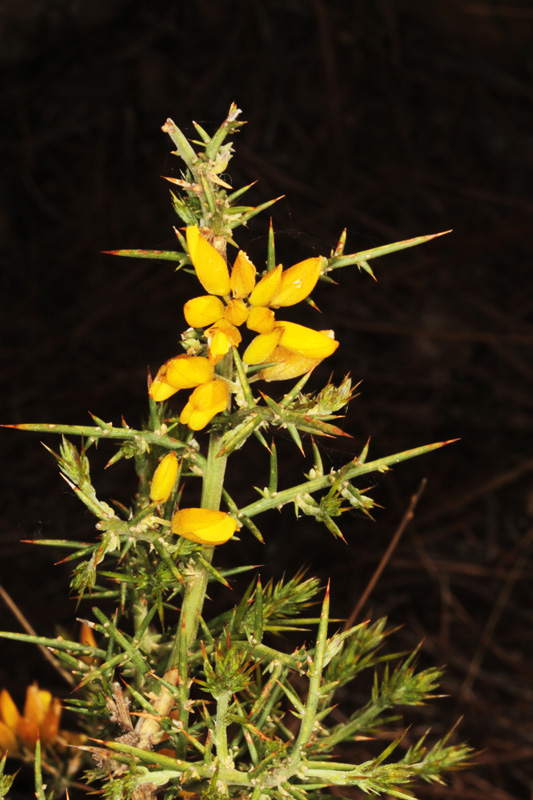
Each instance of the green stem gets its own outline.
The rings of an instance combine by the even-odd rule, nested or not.
[[[180,643],[180,636],[185,635],[187,649],[191,646],[196,637],[199,624],[199,618],[204,604],[209,574],[200,564],[191,562],[188,572],[188,576],[178,629],[179,633],[175,638],[167,666],[167,671],[175,667],[179,661]],[[224,477],[227,458],[217,456],[220,446],[220,435],[214,432],[210,435],[208,456],[204,473],[202,494],[201,507],[218,510],[222,494]],[[211,563],[214,550],[214,546],[203,546],[202,555],[207,562]]]
[[[209,572],[197,562],[190,562],[178,629],[169,658],[167,671],[178,665],[180,673],[180,720],[185,733],[188,729],[188,653],[196,638],[207,590]],[[219,509],[223,491],[227,457],[219,455],[221,434],[213,431],[210,435],[208,453],[203,475],[203,481],[201,503],[202,508],[215,510]],[[201,551],[205,562],[210,564],[213,558],[214,546],[204,546]],[[223,375],[232,369],[232,359],[227,357],[219,366]],[[178,756],[183,757],[186,751],[186,740],[182,736]]]
[[[218,760],[226,767],[232,768],[233,766],[229,759],[227,737],[227,726],[226,717],[229,706],[229,701],[232,693],[226,692],[217,697],[216,727],[215,730],[215,742]]]
[[[186,586],[185,596],[182,608],[182,618],[184,625],[187,644],[187,649],[191,646],[196,637],[199,624],[199,619],[205,599],[209,575],[206,569],[196,565]],[[212,432],[210,436],[206,468],[204,474],[201,504],[202,508],[218,510],[221,501],[227,458],[223,456],[217,457],[220,447],[220,434]],[[214,546],[203,546],[202,555],[208,563],[212,562],[214,551]]]
[[[373,472],[387,472],[390,466],[405,460],[420,456],[458,440],[450,440],[435,443],[405,451],[370,462],[362,463],[356,459],[352,464],[333,471],[326,475],[317,477],[286,489],[277,492],[271,496],[262,498],[238,510],[239,519],[252,517],[271,509],[279,509],[284,505],[295,500],[298,496],[306,493],[310,494],[331,487],[336,480],[349,481],[356,477]]]

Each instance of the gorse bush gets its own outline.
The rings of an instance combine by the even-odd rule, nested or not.
[[[148,384],[149,422],[137,429],[93,419],[93,425],[29,424],[12,427],[63,436],[55,458],[68,485],[96,518],[96,534],[90,542],[46,540],[41,544],[68,550],[73,565],[72,586],[83,622],[81,637],[48,639],[30,634],[2,633],[3,637],[47,646],[73,689],[63,704],[79,718],[79,733],[60,730],[61,703],[36,685],[29,688],[25,708],[20,712],[5,689],[0,696],[0,748],[9,755],[35,763],[37,798],[57,798],[77,786],[86,786],[107,798],[288,798],[310,800],[329,794],[329,787],[352,787],[348,793],[412,797],[410,785],[419,780],[434,781],[464,763],[469,749],[443,739],[429,746],[423,739],[398,750],[400,736],[384,747],[377,740],[375,758],[358,763],[342,763],[336,754],[337,745],[375,736],[389,724],[393,708],[425,704],[437,692],[439,669],[417,670],[415,653],[402,658],[385,654],[381,647],[390,632],[384,619],[345,629],[329,619],[329,589],[304,573],[263,586],[254,567],[219,568],[216,547],[236,548],[244,537],[268,538],[260,515],[288,504],[349,542],[354,516],[342,532],[339,518],[350,508],[369,515],[375,501],[357,485],[361,477],[443,446],[442,442],[370,461],[367,447],[343,466],[325,471],[321,457],[321,438],[347,435],[334,423],[353,395],[349,376],[316,392],[304,391],[312,370],[340,346],[332,330],[316,330],[291,321],[291,307],[303,302],[338,269],[351,266],[372,275],[372,259],[434,238],[425,236],[346,256],[344,233],[329,256],[308,257],[285,269],[279,264],[271,225],[263,270],[255,266],[234,240],[236,230],[274,201],[252,208],[241,203],[248,186],[234,190],[226,173],[234,147],[228,139],[242,126],[236,106],[213,136],[195,124],[198,140],[191,143],[170,119],[164,125],[184,166],[180,178],[173,178],[172,203],[179,218],[176,251],[113,250],[116,255],[163,260],[197,276],[200,287],[182,308],[186,327],[181,336],[181,350],[163,364]],[[98,498],[91,479],[88,452],[104,438],[117,445],[109,463],[128,458],[138,474],[138,489],[130,508]],[[270,479],[247,506],[226,487],[233,454],[250,439],[262,450]],[[275,438],[281,428],[303,453],[302,436],[313,459],[297,484],[279,486]],[[333,713],[337,691],[365,671],[374,675],[367,702],[340,723]],[[237,606],[226,591],[231,577],[249,570],[252,579]],[[205,594],[219,584],[225,609],[212,618],[204,611]],[[288,654],[283,634],[310,639]],[[249,486],[261,485],[261,476],[240,475]],[[0,796],[6,796],[13,778],[3,775]],[[67,436],[82,440],[76,447]]]

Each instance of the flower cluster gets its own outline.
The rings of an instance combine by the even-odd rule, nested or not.
[[[59,730],[59,724],[62,708],[59,699],[52,697],[51,693],[45,690],[40,690],[36,683],[27,688],[26,698],[23,713],[18,710],[8,691],[4,689],[0,692],[0,752],[7,752],[11,755],[19,753],[25,748],[31,751],[35,751],[36,744],[39,739],[43,748],[54,743],[58,736]]]
[[[204,428],[216,414],[228,407],[230,391],[226,382],[215,373],[215,366],[232,348],[240,345],[242,338],[239,327],[245,324],[247,328],[257,334],[243,353],[243,363],[250,366],[265,365],[256,377],[269,381],[295,378],[309,371],[334,352],[338,345],[332,331],[317,331],[294,323],[276,320],[275,310],[297,304],[309,296],[318,281],[325,262],[323,257],[308,258],[285,270],[280,264],[256,281],[257,270],[245,252],[239,251],[230,273],[224,258],[195,224],[186,229],[187,246],[197,277],[207,294],[193,298],[184,304],[184,316],[190,327],[203,330],[208,356],[184,355],[170,359],[160,368],[149,390],[152,399],[159,402],[165,400],[181,389],[194,389],[180,416],[180,421],[196,431]]]

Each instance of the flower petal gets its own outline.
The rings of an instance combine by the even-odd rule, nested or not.
[[[172,386],[165,381],[164,376],[166,373],[166,368],[163,373],[163,367],[161,367],[149,388],[149,395],[155,402],[162,402],[170,397],[178,391],[177,387]]]
[[[199,356],[190,356],[183,354],[167,361],[159,369],[149,389],[149,396],[158,403],[167,399],[181,389],[193,388],[212,379],[214,374],[214,368],[207,358]]]
[[[34,683],[27,688],[25,704],[24,707],[23,718],[35,720],[39,724],[44,718],[49,708],[52,701],[52,694],[48,691],[39,689],[38,685]]]
[[[62,706],[60,701],[58,698],[54,698],[51,703],[45,716],[42,722],[39,726],[39,731],[41,743],[44,748],[54,743],[59,731],[59,723],[62,711]]]
[[[234,326],[241,326],[247,319],[250,312],[244,302],[240,299],[233,299],[228,304],[224,312],[224,318]]]
[[[207,358],[200,356],[189,356],[184,354],[173,358],[166,362],[166,372],[164,379],[167,383],[179,389],[193,388],[209,381],[213,379],[214,372],[214,368]]]
[[[229,402],[230,392],[225,382],[219,379],[215,379],[196,388],[190,397],[180,416],[180,422],[187,425],[193,430],[199,430],[205,427],[216,414],[226,409]]]
[[[220,298],[213,295],[204,295],[192,299],[186,302],[184,306],[184,315],[188,325],[194,328],[203,328],[212,324],[224,316],[224,305]]]
[[[233,535],[237,527],[237,521],[224,512],[215,510],[197,508],[180,509],[172,518],[171,527],[172,532],[197,543],[208,545],[216,545],[226,543]]]
[[[238,346],[242,340],[241,334],[237,328],[225,319],[221,319],[205,331],[207,337],[209,348],[209,355],[216,363],[227,353],[232,346]]]
[[[210,294],[224,296],[230,293],[230,283],[229,272],[225,260],[200,232],[198,226],[189,226],[186,230],[186,238],[190,256],[197,276],[204,289]]]
[[[282,306],[290,306],[302,301],[311,293],[315,286],[321,273],[322,265],[324,259],[321,257],[310,258],[296,264],[282,273],[279,288],[275,295],[271,299],[269,305],[273,308],[278,308]]]
[[[279,265],[266,274],[257,284],[249,296],[249,303],[253,306],[268,306],[271,300],[276,294],[279,289],[282,271],[282,266]]]
[[[275,324],[275,328],[282,327],[282,334],[280,340],[280,345],[295,351],[304,357],[323,359],[331,355],[337,348],[339,343],[334,338],[334,333],[331,331],[317,331],[292,322],[280,321]]]
[[[8,725],[1,721],[0,722],[0,755],[8,751],[11,756],[18,752],[18,742],[15,734]]]
[[[268,381],[292,379],[300,376],[317,366],[323,360],[320,358],[312,358],[306,357],[294,351],[278,345],[267,360],[275,363],[257,373],[257,378]]]
[[[275,316],[273,311],[267,307],[259,306],[255,306],[250,309],[247,321],[247,325],[248,329],[261,333],[269,333],[273,329],[275,321]]]
[[[256,269],[254,265],[248,257],[243,251],[239,251],[231,272],[230,281],[232,296],[237,299],[241,299],[248,296],[254,288],[255,284]]]
[[[16,731],[18,739],[29,749],[33,751],[35,750],[37,740],[39,739],[39,728],[36,720],[32,718],[21,717],[17,726],[17,731]]]
[[[0,720],[4,722],[10,729],[14,731],[21,716],[10,694],[5,688],[0,693]]]
[[[270,356],[280,341],[282,334],[282,328],[276,328],[269,333],[260,334],[254,338],[245,351],[242,359],[245,364],[252,365],[263,363],[269,361]]]
[[[167,501],[170,496],[176,480],[178,472],[178,458],[174,452],[169,452],[161,461],[155,471],[153,476],[150,493],[150,498],[152,502],[163,503]]]

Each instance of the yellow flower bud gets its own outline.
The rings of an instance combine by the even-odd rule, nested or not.
[[[275,296],[279,289],[282,271],[282,267],[280,264],[265,275],[254,288],[249,297],[249,301],[252,306],[268,306],[273,296]]]
[[[247,321],[247,327],[252,330],[262,334],[269,333],[273,329],[275,321],[275,316],[273,311],[268,308],[260,306],[255,306],[250,309]]]
[[[210,294],[221,296],[229,295],[230,289],[230,283],[229,272],[225,260],[200,232],[197,226],[191,226],[186,228],[186,238],[190,256],[197,276],[204,289]]]
[[[276,328],[269,333],[260,334],[254,338],[247,348],[243,355],[243,360],[244,364],[253,365],[270,361],[270,356],[273,352],[281,339],[282,332],[282,328]]]
[[[186,302],[184,306],[184,313],[185,319],[190,326],[194,328],[203,328],[214,323],[224,315],[224,305],[220,298],[213,295],[204,295],[192,299]]]
[[[150,498],[152,502],[163,503],[167,501],[171,494],[177,478],[178,470],[178,458],[174,452],[169,452],[161,461],[155,471],[153,476],[150,493]]]
[[[197,508],[180,509],[173,517],[171,523],[172,532],[199,544],[208,545],[218,545],[227,542],[233,535],[237,527],[237,521],[224,512],[215,510]]]
[[[224,318],[234,326],[241,326],[247,319],[250,312],[244,302],[240,299],[233,299],[228,304],[224,312]]]
[[[231,272],[230,281],[231,291],[234,298],[241,299],[248,296],[254,288],[255,284],[256,269],[254,265],[243,251],[239,251]]]
[[[284,271],[281,276],[279,288],[275,295],[271,299],[269,305],[273,308],[278,308],[282,306],[290,306],[300,302],[308,296],[314,288],[320,275],[322,264],[324,260],[320,255],[320,257],[310,258],[299,263]]]
[[[229,402],[229,390],[225,382],[215,378],[214,380],[197,387],[191,395],[180,416],[180,422],[187,425],[193,430],[199,430],[205,427],[217,413],[224,411]]]

